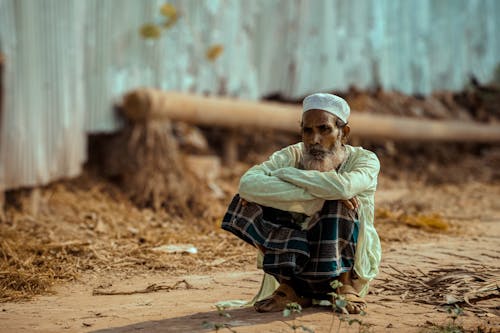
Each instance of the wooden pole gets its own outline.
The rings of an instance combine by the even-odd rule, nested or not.
[[[200,125],[212,125],[231,128],[266,128],[294,132],[299,131],[302,110],[300,106],[269,102],[258,102],[219,97],[208,97],[185,93],[160,91],[151,89],[138,89],[124,95],[123,106],[125,116],[132,121],[143,121],[147,119],[164,118]],[[500,142],[500,125],[483,124],[475,122],[467,122],[451,120],[433,120],[360,113],[354,110],[350,116],[351,135],[373,139],[415,140],[422,141],[455,141],[478,142]]]

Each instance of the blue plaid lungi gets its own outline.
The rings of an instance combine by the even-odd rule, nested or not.
[[[299,295],[318,298],[323,298],[331,291],[330,282],[344,272],[352,270],[354,263],[354,257],[359,227],[359,222],[356,211],[349,209],[339,201],[326,201],[321,210],[308,220],[307,227],[303,229],[299,223],[307,216],[300,217],[296,214],[248,202],[244,203],[237,194],[231,202],[220,226],[252,245],[264,249],[263,268],[265,272],[274,276],[279,281],[287,280]]]

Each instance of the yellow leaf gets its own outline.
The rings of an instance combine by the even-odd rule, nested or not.
[[[161,6],[160,11],[162,15],[170,19],[176,19],[177,17],[177,10],[174,5],[167,3],[165,3],[165,4]]]
[[[219,44],[218,44],[211,46],[206,52],[206,56],[208,60],[213,61],[215,61],[222,53],[224,49],[223,45]]]
[[[161,28],[158,26],[154,24],[144,24],[140,29],[140,33],[143,38],[147,38],[156,39],[160,37],[161,35]]]
[[[395,218],[395,214],[393,212],[386,208],[377,208],[375,212],[375,214],[376,218],[385,219]]]
[[[442,230],[447,230],[449,227],[449,223],[438,214],[434,213],[429,215],[418,215],[416,216],[404,215],[401,217],[401,221],[406,224],[411,226],[423,228],[427,229]]]

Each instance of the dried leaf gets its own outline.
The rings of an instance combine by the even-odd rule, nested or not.
[[[164,3],[160,8],[160,13],[164,16],[170,19],[177,18],[178,13],[176,7],[173,5],[169,3]]]
[[[219,44],[216,44],[212,46],[206,51],[206,55],[207,59],[213,62],[214,61],[221,55],[224,49],[223,45]]]
[[[143,38],[150,39],[158,39],[161,35],[161,29],[158,25],[152,24],[144,24],[140,29],[140,33]]]
[[[435,214],[426,215],[424,214],[415,216],[405,215],[401,216],[400,220],[404,223],[413,226],[430,229],[443,230],[448,230],[449,226],[448,222],[442,218],[440,214],[434,213]]]
[[[179,13],[174,5],[170,4],[171,3],[167,3],[163,5],[162,5],[160,9],[160,13],[167,18],[167,20],[162,26],[166,29],[167,29],[171,27],[178,21],[179,17]]]

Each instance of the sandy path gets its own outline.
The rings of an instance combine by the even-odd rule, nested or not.
[[[229,310],[230,318],[221,317],[213,306],[216,301],[234,299],[250,299],[259,287],[261,273],[250,265],[246,271],[224,272],[200,276],[184,276],[176,279],[164,278],[157,273],[124,278],[89,275],[83,278],[84,283],[75,283],[59,287],[54,296],[44,296],[26,303],[5,303],[0,306],[0,332],[6,332],[208,332],[201,326],[204,321],[230,324],[236,332],[291,332],[280,314],[259,314],[248,308]],[[472,238],[444,236],[429,243],[419,243],[402,246],[397,244],[387,250],[384,256],[381,273],[373,285],[374,294],[368,295],[367,300],[369,304],[367,316],[353,316],[372,326],[371,332],[418,332],[432,324],[439,325],[449,322],[448,314],[437,310],[435,306],[403,301],[401,295],[395,295],[383,290],[385,282],[398,283],[394,276],[393,266],[415,280],[415,269],[425,272],[442,267],[486,271],[500,271],[500,221],[491,221],[481,225],[489,232]],[[92,290],[98,286],[112,284],[111,288],[120,291],[142,289],[153,283],[171,285],[185,278],[193,288],[188,290],[184,288],[151,293],[113,296],[92,296]],[[333,318],[332,313],[326,309],[313,308],[304,310],[295,321],[317,332],[328,332]],[[492,332],[500,332],[500,318],[492,314],[478,316],[472,312],[466,310],[459,322],[469,328],[492,328]],[[496,303],[498,316],[498,297],[485,302],[489,305]],[[357,332],[359,327],[353,324],[352,331]],[[348,327],[347,323],[342,323],[343,331]],[[340,321],[335,316],[335,328]],[[405,281],[401,281],[403,289]]]

